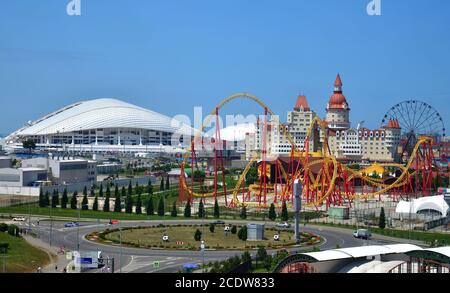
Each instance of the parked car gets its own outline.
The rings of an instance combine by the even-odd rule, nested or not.
[[[359,229],[355,231],[354,230],[353,236],[356,238],[366,239],[366,240],[371,238],[371,232],[366,229]]]
[[[284,222],[276,224],[276,227],[281,228],[290,228],[291,226],[290,224],[286,222]]]
[[[66,223],[64,226],[68,228],[71,227],[78,227],[79,225],[79,223],[75,222],[68,222],[70,223]]]
[[[22,222],[26,221],[26,218],[24,217],[15,217],[12,219],[13,221]]]
[[[225,222],[221,220],[217,220],[211,223],[214,225],[225,225]]]

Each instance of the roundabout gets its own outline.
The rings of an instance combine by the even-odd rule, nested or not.
[[[116,245],[122,243],[122,246],[138,248],[164,250],[178,250],[199,251],[201,244],[200,237],[204,242],[204,246],[205,250],[217,251],[224,250],[237,250],[239,251],[256,249],[260,247],[264,247],[268,249],[277,249],[299,247],[295,241],[293,230],[280,230],[274,227],[265,228],[263,240],[253,241],[239,239],[239,235],[238,231],[242,229],[243,225],[215,225],[212,231],[210,225],[186,224],[165,225],[154,226],[132,227],[121,229],[107,229],[102,232],[94,232],[85,236],[88,240],[108,245]],[[321,237],[313,233],[307,232],[301,233],[301,247],[319,245],[324,241]],[[199,233],[198,240],[195,239],[196,232]],[[122,241],[119,240],[122,235]]]

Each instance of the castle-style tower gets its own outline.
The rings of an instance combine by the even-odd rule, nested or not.
[[[338,130],[349,129],[350,125],[349,117],[350,109],[345,97],[342,91],[342,83],[340,75],[338,74],[335,81],[334,86],[334,92],[329,101],[327,105],[326,112],[326,120],[328,123],[328,128],[334,130]]]

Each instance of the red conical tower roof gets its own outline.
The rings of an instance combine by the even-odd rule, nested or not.
[[[335,81],[334,86],[334,92],[332,96],[330,98],[327,109],[348,109],[348,104],[345,97],[342,92],[342,81],[340,75],[341,74],[338,74]]]
[[[303,111],[307,111],[306,112],[310,111],[310,108],[308,103],[307,100],[306,96],[302,95],[298,96],[294,110],[299,111],[303,108]]]
[[[337,74],[337,75],[334,85],[336,87],[342,87],[343,84],[342,83],[341,79],[340,74]]]

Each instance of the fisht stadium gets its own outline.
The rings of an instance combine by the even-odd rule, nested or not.
[[[143,152],[152,153],[157,152],[174,153],[182,151],[190,144],[191,138],[195,135],[195,131],[192,127],[181,122],[156,112],[133,105],[116,99],[104,98],[79,102],[65,107],[26,125],[5,138],[7,147],[17,150],[23,148],[22,142],[33,139],[38,149],[49,150],[53,149],[66,151],[99,153],[106,152]]]

